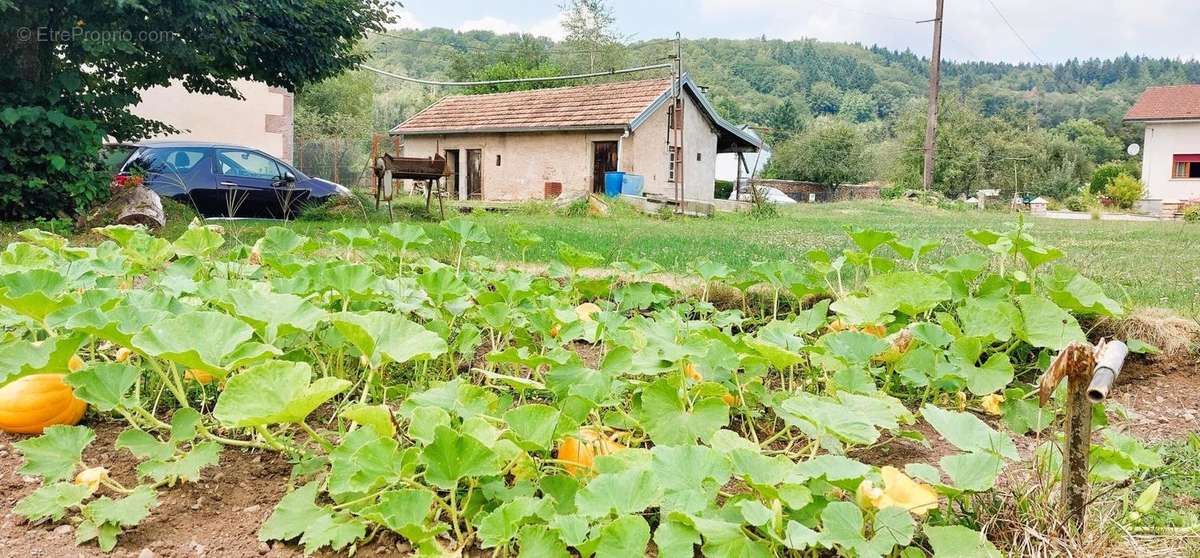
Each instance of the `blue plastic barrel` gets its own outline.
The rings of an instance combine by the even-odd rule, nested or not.
[[[623,180],[621,193],[625,195],[639,197],[643,195],[644,183],[644,178],[642,175],[630,174],[626,174]]]
[[[604,173],[604,191],[606,196],[613,197],[620,195],[625,174],[624,172],[618,171],[610,171]]]

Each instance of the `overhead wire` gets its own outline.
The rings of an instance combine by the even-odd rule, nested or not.
[[[359,68],[388,77],[414,83],[437,86],[475,86],[538,82],[569,80],[624,74],[672,67],[670,63],[657,64],[616,70],[569,75],[475,81],[450,81],[428,80],[397,74],[362,64],[358,64]]]
[[[468,51],[483,52],[491,54],[520,51],[520,47],[496,48],[483,47],[405,36],[392,33],[371,30],[370,32],[376,35],[397,40],[442,46],[459,51]],[[564,50],[551,47],[551,51],[555,54],[593,54],[599,51],[595,49],[578,49]],[[653,39],[633,45],[626,45],[631,49],[637,49],[656,44],[672,41],[674,39]]]
[[[1036,60],[1040,63],[1045,63],[1044,61],[1010,22],[1007,17],[1003,14],[992,0],[987,0],[988,3],[1009,29]]]

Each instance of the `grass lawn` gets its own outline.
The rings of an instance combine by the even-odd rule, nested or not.
[[[844,226],[890,230],[905,238],[927,238],[943,245],[933,257],[940,258],[965,251],[972,242],[962,234],[972,228],[1004,228],[1017,220],[1016,214],[946,210],[897,202],[851,202],[817,205],[802,204],[785,209],[778,218],[757,220],[743,215],[723,214],[713,218],[674,218],[666,220],[624,212],[608,217],[565,217],[548,211],[544,206],[529,206],[517,211],[477,212],[471,217],[488,228],[492,241],[485,254],[497,260],[519,260],[521,251],[510,241],[506,230],[517,224],[547,240],[529,250],[527,260],[540,262],[554,258],[558,240],[601,254],[609,260],[647,258],[671,271],[688,272],[692,263],[706,258],[740,268],[768,259],[799,260],[808,249],[838,250],[849,245]],[[1190,317],[1200,316],[1200,226],[1177,222],[1075,221],[1029,218],[1026,223],[1032,235],[1067,252],[1066,262],[1101,283],[1111,295],[1133,306],[1164,306]],[[290,225],[303,234],[318,235],[338,227],[373,226],[387,222],[387,213],[370,211],[350,217],[320,221],[297,221]],[[249,243],[277,221],[226,221],[222,223],[231,236]],[[424,211],[415,200],[397,203],[397,220],[417,219]],[[0,224],[0,243],[11,241],[20,224]],[[186,226],[186,219],[176,219],[165,234],[170,239]],[[448,243],[435,244],[433,249],[448,249]],[[437,224],[422,220],[431,229]]]

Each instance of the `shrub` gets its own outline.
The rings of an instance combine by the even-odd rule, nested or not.
[[[1097,206],[1099,202],[1096,196],[1088,190],[1084,190],[1078,194],[1070,196],[1064,202],[1065,207],[1069,210],[1079,212],[1087,211],[1091,208]]]
[[[1136,201],[1143,198],[1145,189],[1141,181],[1125,173],[1121,173],[1115,179],[1111,181],[1106,189],[1106,195],[1114,201],[1118,207],[1125,209],[1131,208]]]
[[[1192,203],[1194,204],[1187,205],[1183,210],[1182,215],[1184,222],[1193,223],[1200,222],[1200,204]]]
[[[62,216],[80,213],[108,197],[109,178],[103,170],[99,157],[104,134],[93,122],[72,118],[59,111],[32,106],[6,107],[0,114],[0,220],[10,220]]]
[[[1093,173],[1089,185],[1090,192],[1094,194],[1101,194],[1105,193],[1110,183],[1120,175],[1125,174],[1137,178],[1140,174],[1140,168],[1136,161],[1128,160],[1130,161],[1110,161],[1098,166]]]

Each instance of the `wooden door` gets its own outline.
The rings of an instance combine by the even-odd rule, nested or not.
[[[604,173],[617,170],[617,141],[599,141],[593,143],[593,179],[592,190],[596,193],[604,193]]]
[[[468,199],[482,199],[482,184],[481,180],[482,164],[482,151],[479,149],[471,149],[467,151],[467,189]]]
[[[455,199],[460,199],[461,195],[461,177],[459,171],[459,149],[449,149],[445,151],[445,156],[453,174],[448,178],[447,182],[451,197]]]

